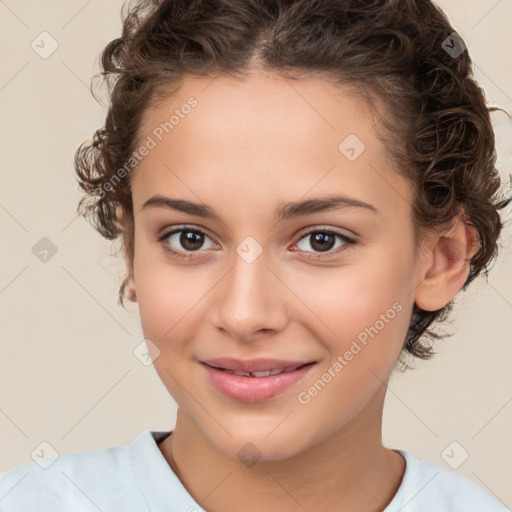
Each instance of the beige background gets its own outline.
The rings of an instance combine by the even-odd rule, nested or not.
[[[61,453],[96,449],[132,441],[143,429],[166,430],[174,427],[176,407],[151,366],[145,367],[131,352],[143,340],[135,305],[129,305],[129,314],[115,304],[123,269],[121,260],[110,255],[110,246],[75,211],[79,195],[72,164],[73,151],[103,123],[104,111],[87,90],[90,79],[98,70],[98,56],[103,47],[120,33],[120,0],[75,0],[44,2],[8,0],[0,3],[0,52],[1,163],[0,220],[2,239],[0,274],[0,306],[2,331],[0,353],[0,471],[30,461],[33,450],[45,439]],[[384,440],[387,446],[409,450],[421,458],[450,469],[440,454],[455,440],[457,457],[464,448],[470,457],[454,471],[467,476],[512,507],[512,368],[512,294],[511,229],[510,224],[500,242],[504,248],[487,282],[481,277],[460,301],[449,329],[457,334],[443,345],[433,361],[418,364],[416,370],[392,378],[385,407]],[[445,0],[440,3],[467,44],[476,65],[476,75],[485,90],[490,103],[512,111],[511,35],[507,20],[512,19],[512,0]],[[31,43],[42,31],[48,31],[60,47],[45,60],[31,49]],[[58,252],[44,264],[31,251],[42,237],[50,238]],[[503,175],[511,171],[511,149],[500,143],[500,169]],[[512,136],[504,115],[497,115],[503,140]],[[512,219],[510,207],[503,216]]]

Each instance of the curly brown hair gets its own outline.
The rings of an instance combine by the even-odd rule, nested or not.
[[[76,211],[88,218],[103,237],[113,240],[122,235],[123,252],[127,262],[133,262],[134,243],[131,180],[133,173],[126,166],[128,161],[135,170],[134,152],[139,142],[138,131],[144,111],[178,88],[185,75],[209,76],[223,73],[239,79],[254,69],[270,70],[294,80],[312,73],[363,96],[373,113],[378,113],[377,133],[395,159],[397,171],[413,184],[413,219],[417,248],[424,230],[442,230],[463,210],[464,217],[479,233],[479,248],[470,261],[470,271],[463,290],[482,272],[486,277],[498,250],[498,239],[503,225],[498,211],[511,201],[499,194],[501,182],[496,166],[495,140],[490,115],[496,108],[487,106],[484,93],[472,75],[472,61],[464,44],[441,9],[428,0],[140,0],[132,4],[126,2],[121,10],[123,34],[109,43],[101,54],[102,76],[108,86],[110,104],[104,127],[96,131],[92,140],[82,144],[75,153],[75,166],[80,188],[85,192]],[[440,310],[423,311],[415,305],[399,361],[404,369],[409,367],[403,358],[407,354],[428,360],[435,353],[430,342],[445,337],[429,329],[432,323],[446,320],[454,304],[454,298]],[[127,277],[120,286],[118,303],[124,306]]]

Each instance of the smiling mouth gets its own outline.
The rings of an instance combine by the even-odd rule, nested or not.
[[[286,368],[280,368],[272,369],[264,371],[254,371],[250,372],[241,370],[232,370],[214,366],[203,363],[210,367],[233,375],[247,377],[255,377],[259,378],[272,376],[279,375],[279,374],[292,372],[298,369],[303,367],[308,366],[315,364],[315,362],[308,363]]]
[[[248,361],[235,361],[227,359],[223,360],[219,358],[218,360],[210,360],[208,363],[201,361],[203,367],[206,371],[206,375],[210,383],[215,390],[229,399],[244,403],[260,403],[277,397],[298,384],[310,373],[318,361],[283,361],[268,359],[264,359]],[[251,368],[250,372],[243,366]],[[231,368],[223,368],[223,366],[231,366]]]

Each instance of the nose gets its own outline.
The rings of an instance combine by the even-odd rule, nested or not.
[[[284,329],[288,320],[286,301],[291,293],[268,265],[268,260],[262,255],[250,264],[237,254],[235,254],[233,260],[233,266],[217,286],[210,311],[217,329],[221,330],[226,334],[239,341],[250,341],[260,337],[262,333],[274,334]]]

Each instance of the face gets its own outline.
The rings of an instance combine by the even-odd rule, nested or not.
[[[375,123],[361,99],[314,77],[291,82],[275,76],[255,73],[241,82],[225,77],[186,78],[179,90],[147,113],[140,128],[140,140],[152,146],[135,171],[132,184],[135,226],[135,250],[132,274],[144,335],[159,350],[153,366],[183,413],[215,447],[234,457],[245,442],[253,442],[265,460],[285,458],[314,445],[342,428],[368,404],[391,373],[407,333],[418,276],[411,218],[411,185],[397,174],[390,156],[373,131]],[[230,357],[249,364],[258,358],[273,358],[288,363],[312,363],[300,370],[269,377],[236,376],[209,367],[203,362]],[[333,195],[349,199],[326,208],[322,202]],[[186,201],[198,204],[203,208],[184,207]],[[182,203],[154,200],[156,195]],[[306,201],[302,208],[289,205]]]

